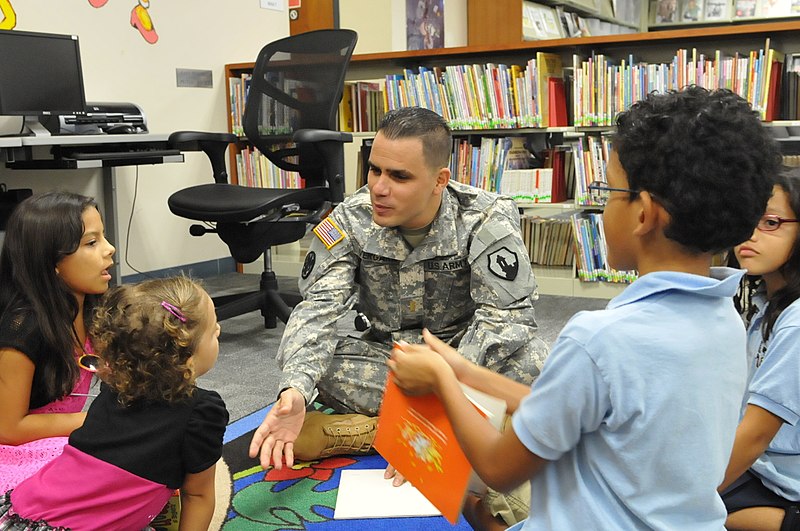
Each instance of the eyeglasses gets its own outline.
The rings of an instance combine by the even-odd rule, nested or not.
[[[780,228],[783,223],[791,223],[800,221],[797,219],[793,219],[783,218],[776,215],[765,215],[760,218],[758,223],[757,228],[763,232],[769,232],[774,231]]]
[[[593,203],[604,205],[609,201],[611,192],[625,192],[634,194],[638,194],[640,191],[631,189],[610,187],[605,181],[593,181],[588,187],[591,193],[591,199]]]
[[[90,354],[83,354],[78,359],[78,363],[79,367],[92,373],[96,373],[99,368],[100,360],[98,356]]]

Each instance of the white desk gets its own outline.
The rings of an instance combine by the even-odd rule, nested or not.
[[[20,137],[0,137],[0,148],[22,147],[22,142]]]
[[[102,189],[104,209],[104,224],[110,240],[117,245],[121,242],[117,212],[117,178],[114,167],[183,162],[185,157],[176,150],[169,150],[167,134],[133,134],[113,135],[101,134],[96,135],[65,135],[41,136],[0,137],[0,160],[11,170],[57,170],[98,169],[102,171]],[[118,259],[112,270],[114,282],[121,282],[121,268]],[[108,154],[120,154],[116,158]]]

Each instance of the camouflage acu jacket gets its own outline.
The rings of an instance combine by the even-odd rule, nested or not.
[[[359,309],[369,318],[372,326],[365,339],[384,342],[390,347],[392,340],[421,341],[421,329],[425,328],[457,347],[463,356],[484,366],[486,357],[504,359],[533,340],[536,330],[532,302],[537,297],[535,280],[521,236],[518,209],[513,200],[451,181],[444,193],[439,213],[422,243],[412,250],[396,228],[380,227],[372,221],[372,209],[368,190],[365,186],[337,207],[317,228],[305,260],[299,284],[304,300],[292,312],[278,352],[278,361],[284,372],[281,388],[294,386],[309,398],[316,384],[327,369],[337,343],[336,321],[348,310],[356,290]]]

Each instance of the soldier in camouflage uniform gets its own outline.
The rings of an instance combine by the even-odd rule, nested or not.
[[[519,215],[514,201],[451,181],[443,190],[440,210],[422,241],[414,249],[405,241],[402,229],[372,224],[372,207],[369,190],[363,188],[336,209],[325,223],[339,240],[328,249],[321,238],[312,240],[301,275],[300,289],[304,299],[292,312],[277,356],[284,373],[281,387],[298,389],[308,402],[316,386],[322,402],[341,413],[357,412],[372,415],[378,414],[387,372],[386,363],[394,341],[420,342],[423,327],[454,346],[468,359],[521,382],[530,383],[537,374],[547,348],[537,338],[532,304],[535,282],[519,232]],[[364,335],[341,337],[335,327],[355,289],[358,293],[358,307],[372,324]]]
[[[301,272],[300,290],[304,300],[295,307],[287,324],[277,358],[283,372],[280,398],[255,434],[249,451],[253,457],[261,450],[262,465],[290,463],[295,455],[303,460],[370,449],[376,421],[365,416],[377,416],[387,375],[386,363],[395,340],[419,344],[423,327],[457,348],[466,359],[527,384],[537,377],[548,348],[537,336],[532,303],[537,296],[535,280],[520,233],[518,208],[513,200],[449,180],[448,161],[452,142],[448,126],[436,113],[418,108],[406,108],[387,114],[376,135],[370,155],[368,185],[341,204],[317,227]],[[336,324],[355,301],[372,326],[364,334],[342,334]],[[364,414],[339,417],[304,412],[317,390],[320,401],[339,412]],[[354,435],[349,439],[333,436],[329,423],[340,422],[338,432]]]

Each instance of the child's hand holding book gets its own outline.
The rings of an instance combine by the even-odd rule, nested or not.
[[[448,378],[457,378],[452,368],[445,357],[427,345],[412,345],[405,342],[395,342],[391,357],[387,362],[389,368],[393,375],[394,383],[408,395],[422,395],[430,393],[439,394],[441,382]],[[455,350],[443,343],[446,348],[453,350],[454,355],[464,361]],[[429,332],[429,336],[433,337]]]

